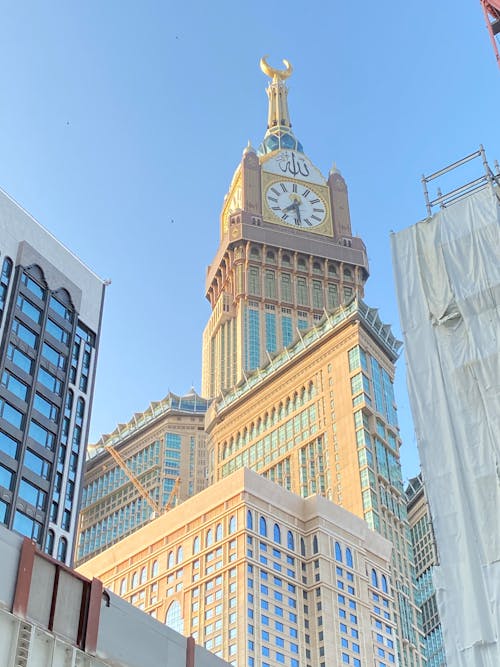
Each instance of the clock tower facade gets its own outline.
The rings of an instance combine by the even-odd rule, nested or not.
[[[292,131],[288,110],[286,79],[291,73],[291,66],[285,60],[286,70],[272,69],[263,58],[260,66],[271,79],[267,91],[269,102],[268,125],[264,140],[257,152],[249,145],[244,151],[225,198],[220,217],[220,246],[206,276],[206,295],[213,309],[203,335],[202,394],[211,399],[230,389],[301,336],[301,332],[320,322],[327,312],[349,302],[356,296],[362,296],[368,273],[367,255],[363,240],[352,235],[346,184],[339,171],[333,168],[326,179],[307,156]]]

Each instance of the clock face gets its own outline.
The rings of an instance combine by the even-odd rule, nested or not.
[[[283,222],[287,224],[304,228],[312,228],[322,223],[326,216],[326,205],[320,195],[308,185],[296,183],[291,181],[279,181],[273,183],[267,190],[265,195],[267,204],[273,214]]]

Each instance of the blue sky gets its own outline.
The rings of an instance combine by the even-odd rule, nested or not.
[[[500,78],[478,1],[422,0],[418,3],[362,3],[338,2],[185,2],[119,1],[74,3],[0,0],[0,49],[2,102],[0,106],[0,186],[101,276],[113,280],[107,293],[91,432],[92,442],[171,390],[179,394],[200,386],[201,335],[210,311],[204,296],[204,274],[217,249],[220,206],[247,140],[258,146],[264,134],[267,116],[266,78],[257,66],[261,56],[268,53],[270,65],[279,66],[286,57],[295,69],[289,84],[289,106],[295,133],[312,160],[325,174],[335,161],[348,183],[353,229],[367,244],[371,270],[365,299],[400,336],[391,265],[389,235],[426,216],[420,178],[484,145],[491,163],[500,155],[498,120]],[[396,388],[403,441],[402,458],[405,477],[417,474],[418,462],[401,358]]]

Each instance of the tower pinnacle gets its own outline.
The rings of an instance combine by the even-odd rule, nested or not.
[[[292,132],[287,100],[288,90],[284,82],[292,73],[293,69],[288,60],[282,59],[286,69],[281,70],[271,67],[267,62],[267,56],[263,56],[260,61],[261,70],[272,79],[266,91],[269,99],[268,121],[266,134],[258,152],[260,156],[283,148],[292,149],[302,152],[302,145],[297,140]]]

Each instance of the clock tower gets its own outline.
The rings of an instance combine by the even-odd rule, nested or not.
[[[257,152],[250,144],[244,150],[223,203],[220,220],[220,246],[206,276],[206,295],[213,309],[203,335],[202,394],[207,397],[215,397],[235,386],[250,373],[301,336],[301,331],[310,328],[323,319],[326,312],[350,301],[355,295],[362,296],[368,273],[366,249],[361,239],[352,236],[346,184],[339,171],[333,167],[326,178],[310,159],[293,133],[288,108],[286,80],[292,73],[292,66],[284,59],[285,70],[273,69],[263,57],[260,66],[270,80],[267,90],[269,102],[267,131]]]

